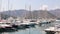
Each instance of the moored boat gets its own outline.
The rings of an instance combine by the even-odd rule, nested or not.
[[[44,30],[46,33],[47,34],[53,34],[60,33],[60,24],[56,24],[54,27],[50,27]]]

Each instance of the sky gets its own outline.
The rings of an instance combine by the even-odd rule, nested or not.
[[[60,0],[0,0],[0,11],[4,11],[11,10],[15,10],[24,9],[29,10],[29,6],[31,6],[31,10],[44,10],[45,9],[50,10],[60,8]],[[9,1],[9,2],[8,3],[8,1]],[[25,9],[25,7],[26,7],[26,8]]]

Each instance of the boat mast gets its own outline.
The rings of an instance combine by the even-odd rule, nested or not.
[[[1,12],[2,5],[2,0],[0,0],[0,10]],[[1,13],[0,14],[0,21],[1,19]]]
[[[29,8],[31,20],[33,19],[31,10],[31,6],[30,4]]]
[[[10,0],[8,0],[8,11],[10,17],[11,15],[10,13],[12,8],[12,2],[10,6]]]
[[[8,12],[9,10],[9,0],[8,1]]]
[[[26,18],[26,10],[25,12],[25,20]],[[25,11],[26,9],[26,3],[25,5]]]
[[[14,5],[13,4],[14,0],[12,0],[11,6],[10,10],[11,8],[11,10],[15,12],[14,13],[15,15],[13,16],[11,12],[11,15],[14,17],[18,17],[16,16],[15,16],[17,13],[16,12],[16,8],[12,6]],[[15,9],[13,10],[12,10],[13,8]]]
[[[48,19],[48,15],[47,8],[45,8],[45,19]]]
[[[12,15],[12,4],[14,3],[11,3],[10,7],[11,13],[11,17]]]
[[[2,0],[0,0],[0,10],[1,12],[2,4]]]
[[[10,4],[9,0],[8,1],[8,13],[10,13],[9,8],[9,2]],[[10,14],[9,15],[10,17]]]

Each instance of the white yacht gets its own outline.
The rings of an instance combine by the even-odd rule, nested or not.
[[[60,24],[55,24],[55,26],[51,27],[48,28],[44,30],[46,33],[47,34],[54,34],[59,33],[60,34]]]
[[[3,22],[0,22],[0,28],[5,28],[12,27],[12,26],[7,24]]]

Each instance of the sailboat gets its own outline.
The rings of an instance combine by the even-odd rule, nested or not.
[[[23,19],[22,21],[24,22],[19,24],[21,24],[21,25],[26,27],[28,27],[26,28],[33,27],[36,25],[36,21],[34,20],[33,19],[33,18],[29,19]],[[29,6],[29,10],[31,15],[33,15],[31,13],[31,6]],[[25,18],[26,18],[26,12],[25,14]],[[25,8],[26,10],[26,6],[25,4]],[[31,17],[32,17],[33,16],[31,16]]]
[[[29,26],[35,27],[34,26],[36,25],[36,21],[37,20],[33,19],[33,15],[31,11],[31,6],[30,4],[29,9],[31,17],[29,22]]]
[[[6,20],[1,19],[1,13],[0,15],[0,31],[4,31],[6,29],[10,29],[12,26],[6,24]],[[2,7],[2,0],[1,1],[1,5]],[[0,8],[1,10],[1,7]]]

